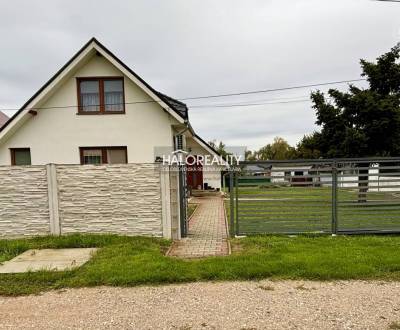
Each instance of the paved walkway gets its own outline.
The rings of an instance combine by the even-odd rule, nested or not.
[[[210,197],[196,197],[190,202],[199,204],[192,217],[189,223],[188,237],[174,243],[168,255],[184,258],[197,258],[209,256],[213,256],[228,255],[227,230],[225,220],[225,211],[222,197],[218,196],[212,196]]]

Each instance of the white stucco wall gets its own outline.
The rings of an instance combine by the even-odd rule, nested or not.
[[[88,115],[77,115],[77,108],[50,108],[64,106],[77,105],[77,88],[76,77],[103,76],[122,76],[122,73],[104,58],[94,55],[88,62],[70,74],[66,81],[39,107],[48,109],[39,109],[37,116],[32,116],[12,135],[5,141],[0,142],[0,165],[11,165],[11,158],[9,148],[30,148],[32,165],[38,165],[50,163],[69,164],[80,164],[79,147],[90,146],[127,146],[128,158],[128,163],[142,163],[154,161],[154,146],[171,146],[173,142],[171,124],[178,122],[168,114],[156,103],[126,104],[126,114]],[[129,79],[124,76],[125,94],[125,102],[151,100],[149,96]]]

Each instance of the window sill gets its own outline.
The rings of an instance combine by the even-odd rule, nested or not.
[[[77,112],[76,115],[85,115],[83,116],[90,115],[115,115],[115,114],[119,115],[127,113],[124,111],[115,111],[113,112]]]

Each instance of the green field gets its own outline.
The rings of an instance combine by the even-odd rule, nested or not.
[[[89,287],[106,285],[126,287],[146,284],[151,285],[199,281],[256,280],[265,278],[282,279],[339,280],[359,279],[400,280],[400,236],[340,236],[336,237],[316,235],[290,237],[286,236],[257,236],[231,240],[233,254],[226,257],[216,257],[194,260],[183,260],[165,256],[166,251],[170,245],[169,241],[157,238],[129,237],[110,235],[70,235],[59,237],[40,237],[32,239],[0,240],[0,262],[8,260],[29,249],[50,248],[96,247],[100,248],[93,258],[83,266],[72,271],[54,272],[46,271],[17,274],[0,274],[0,295],[11,295],[34,294],[47,290],[56,290],[64,288]]]
[[[293,187],[274,185],[257,186],[239,186],[238,191],[238,218],[239,234],[278,233],[319,232],[330,232],[332,224],[332,187]],[[339,231],[356,231],[361,229],[375,231],[400,230],[400,194],[389,192],[367,192],[365,198],[360,198],[358,190],[354,188],[339,188],[338,193],[338,205],[337,214]],[[229,199],[227,202],[229,210]]]

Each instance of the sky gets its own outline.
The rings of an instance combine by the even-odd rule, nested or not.
[[[200,0],[127,0],[101,1],[16,0],[10,1],[0,0],[0,109],[17,109],[32,95],[85,43],[94,36],[152,86],[156,89],[178,99],[192,97],[270,89],[356,79],[361,78],[359,60],[363,58],[372,61],[387,51],[400,41],[400,3],[365,0]],[[206,140],[221,140],[227,145],[246,146],[250,149],[257,149],[272,141],[275,136],[281,136],[294,145],[305,135],[318,129],[309,97],[315,87],[286,91],[188,101],[190,121],[196,132]],[[330,87],[346,89],[346,84],[318,87],[324,92]],[[10,116],[16,111],[5,111]],[[365,83],[355,83],[363,88]]]

